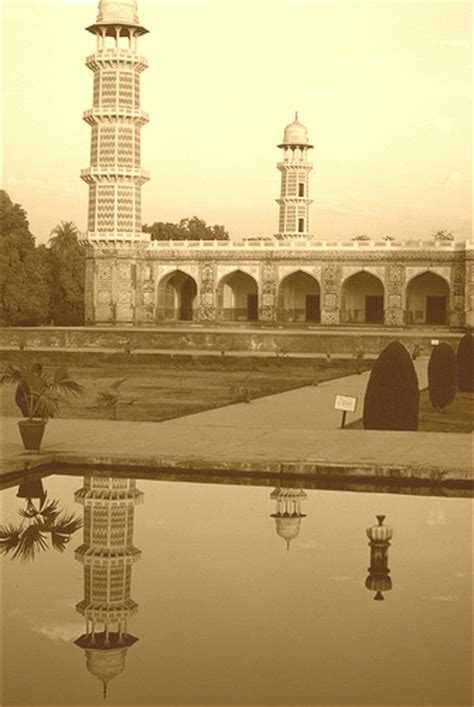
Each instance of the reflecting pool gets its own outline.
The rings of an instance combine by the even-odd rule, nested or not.
[[[44,705],[472,705],[472,503],[471,499],[304,489],[299,486],[260,487],[115,478],[104,476],[50,476],[2,491],[3,597],[3,704]]]

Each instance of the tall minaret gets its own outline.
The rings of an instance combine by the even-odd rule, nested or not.
[[[148,178],[148,174],[141,169],[140,138],[141,127],[148,121],[148,115],[140,110],[140,74],[147,66],[147,61],[137,53],[138,38],[148,31],[139,24],[136,0],[100,0],[97,21],[86,29],[96,36],[96,52],[86,59],[86,66],[93,71],[93,108],[84,112],[84,120],[92,127],[90,158],[90,167],[81,171],[81,177],[89,186],[87,240],[91,242],[108,242],[113,244],[143,240],[141,214],[141,186]]]
[[[75,493],[75,500],[84,505],[84,541],[74,554],[84,567],[84,599],[76,605],[76,610],[86,618],[86,632],[74,642],[85,651],[87,669],[102,681],[105,696],[108,682],[124,670],[127,651],[138,639],[127,632],[129,619],[136,613],[137,605],[131,597],[132,564],[142,555],[133,545],[134,506],[143,500],[143,493],[136,488],[134,479],[101,477],[84,477],[84,486]]]
[[[285,127],[282,143],[277,146],[283,150],[283,161],[278,163],[277,167],[281,173],[281,187],[280,198],[276,200],[280,207],[279,214],[279,223],[277,239],[309,238],[309,207],[312,201],[309,197],[309,173],[312,169],[312,163],[308,161],[308,150],[313,147],[309,142],[307,128],[298,121],[298,116],[296,112],[294,121]]]

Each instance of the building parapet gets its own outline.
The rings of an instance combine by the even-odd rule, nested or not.
[[[156,250],[169,248],[178,249],[197,249],[240,250],[251,249],[272,250],[350,250],[354,251],[381,250],[427,250],[456,251],[469,250],[474,247],[469,241],[463,242],[443,242],[416,240],[394,241],[339,241],[335,242],[298,239],[281,240],[257,239],[249,239],[241,241],[207,240],[190,241],[186,240],[150,240],[149,249]]]

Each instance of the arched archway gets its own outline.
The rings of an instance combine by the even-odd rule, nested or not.
[[[342,294],[342,322],[347,323],[384,323],[384,286],[380,279],[374,275],[365,271],[361,271],[351,276],[343,283]]]
[[[312,276],[300,270],[286,276],[281,282],[278,295],[278,317],[281,321],[294,322],[320,322],[320,287],[318,281]]]
[[[425,324],[438,325],[448,324],[448,307],[450,291],[449,285],[444,278],[430,271],[426,271],[410,280],[407,286],[406,293],[406,322],[409,324],[421,325]]]
[[[179,270],[177,270],[162,278],[158,285],[157,304],[157,319],[164,321],[192,321],[194,314],[194,305],[197,293],[197,286],[195,280],[189,275]]]
[[[218,285],[217,294],[219,319],[227,321],[258,321],[258,285],[254,278],[240,270],[237,270],[222,278]]]

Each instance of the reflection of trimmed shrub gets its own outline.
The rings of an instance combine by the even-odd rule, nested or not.
[[[458,385],[459,391],[464,392],[470,392],[474,391],[474,339],[472,333],[470,332],[462,337],[459,343],[457,351]]]
[[[410,355],[405,347],[398,342],[392,342],[381,353],[373,366],[365,394],[363,418],[365,429],[396,430],[418,430],[419,393],[417,376]]]
[[[456,386],[457,372],[456,359],[453,349],[446,343],[441,343],[433,348],[428,365],[428,380],[429,396],[433,407],[439,409],[443,409],[453,401],[456,393]]]

